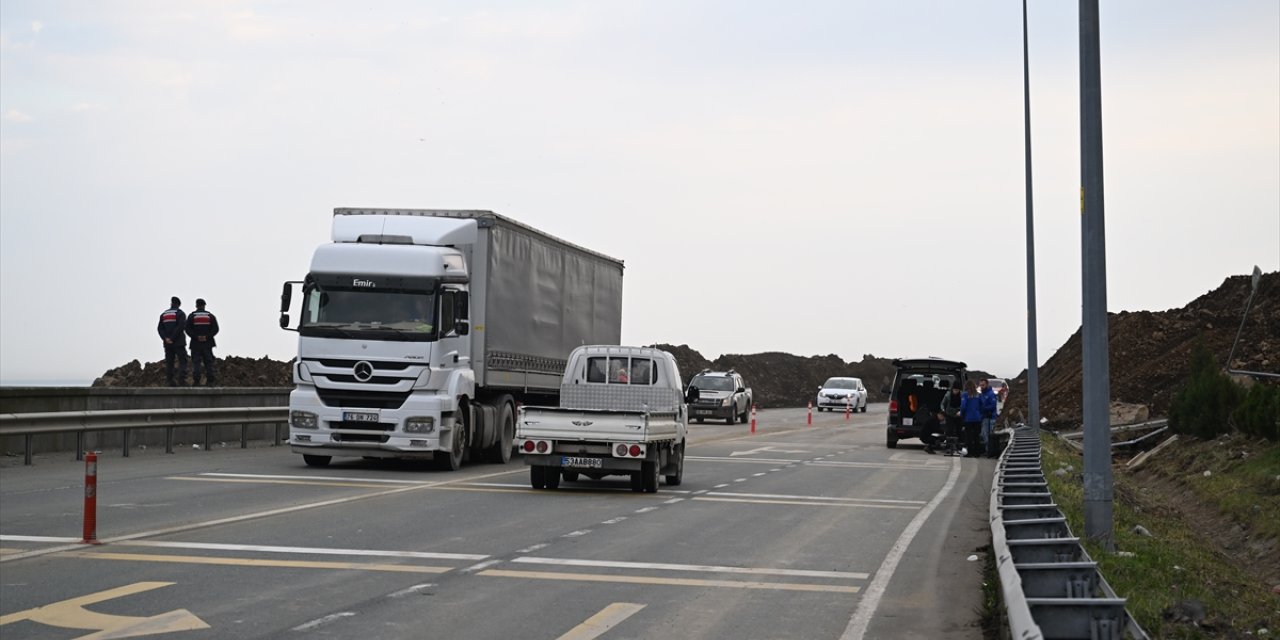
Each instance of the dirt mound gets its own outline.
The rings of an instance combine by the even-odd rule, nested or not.
[[[264,357],[258,359],[230,356],[217,359],[215,368],[219,387],[293,387],[291,368],[292,362],[283,362]],[[92,382],[92,387],[167,387],[163,360],[142,364],[136,359],[124,365],[110,370]]]
[[[1147,405],[1151,417],[1166,416],[1172,397],[1189,374],[1190,354],[1200,340],[1218,362],[1226,362],[1239,329],[1242,333],[1230,368],[1239,370],[1280,373],[1280,271],[1262,275],[1242,330],[1241,319],[1251,290],[1251,276],[1231,276],[1218,288],[1203,295],[1182,308],[1159,312],[1148,311],[1113,313],[1108,316],[1110,396],[1113,402]],[[1075,428],[1082,422],[1082,352],[1080,329],[1039,369],[1040,412],[1049,427]],[[1012,382],[1004,413],[1012,421],[1021,421],[1026,414],[1026,371]]]

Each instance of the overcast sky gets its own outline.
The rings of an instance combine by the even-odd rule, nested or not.
[[[594,2],[73,2],[6,0],[0,6],[0,384],[87,383],[111,367],[163,359],[156,318],[176,294],[189,312],[201,296],[221,321],[218,356],[293,358],[297,337],[276,325],[280,284],[304,276],[313,248],[327,240],[334,206],[490,209],[581,245],[625,260],[623,342],[687,344],[707,355],[774,351],[845,358],[938,355],[1012,378],[1028,364],[1020,4],[1016,2],[748,2],[743,0]],[[1274,0],[1182,1],[1102,2],[1101,41],[1108,295],[1110,311],[1179,308],[1233,275],[1280,270],[1280,4]],[[1081,324],[1078,18],[1075,2],[1032,0],[1030,22],[1039,357],[1047,360]]]

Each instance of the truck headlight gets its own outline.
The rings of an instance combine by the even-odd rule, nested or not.
[[[732,398],[730,397],[726,397],[720,402],[721,406],[730,406],[732,403]]]
[[[418,416],[406,418],[404,430],[408,433],[431,433],[435,431],[435,420],[433,416]]]
[[[315,413],[300,411],[291,411],[290,416],[290,424],[291,428],[302,429],[316,429],[318,424],[318,418]]]

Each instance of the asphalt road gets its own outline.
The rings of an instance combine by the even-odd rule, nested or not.
[[[994,461],[929,456],[911,440],[892,450],[884,448],[884,405],[872,405],[867,414],[815,414],[807,427],[804,408],[760,411],[754,435],[747,425],[692,425],[683,485],[644,495],[630,492],[625,479],[563,483],[556,492],[529,489],[527,469],[518,458],[506,465],[471,464],[452,474],[416,465],[337,459],[328,469],[309,468],[285,447],[220,448],[210,451],[103,453],[98,465],[97,545],[83,545],[84,465],[64,456],[43,456],[35,466],[6,465],[0,469],[0,637],[15,638],[109,638],[161,634],[175,638],[701,638],[981,638],[976,612],[981,600],[981,548],[990,541],[985,509]]]

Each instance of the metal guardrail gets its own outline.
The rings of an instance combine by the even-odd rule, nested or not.
[[[1076,537],[1071,532],[1048,487],[1041,464],[1041,445],[1037,429],[1019,425],[1001,456],[991,490],[990,507],[993,546],[1011,637],[1020,640],[1047,638],[1103,640],[1130,638],[1145,640],[1149,637],[1126,611],[1126,599],[1117,597]]]
[[[48,434],[77,433],[77,460],[81,460],[84,452],[84,436],[86,432],[109,430],[121,430],[123,434],[123,456],[128,457],[130,452],[129,435],[132,429],[166,428],[166,453],[173,453],[173,429],[181,427],[205,427],[205,450],[210,448],[210,427],[220,425],[241,425],[241,448],[247,448],[247,427],[251,424],[277,424],[277,433],[271,445],[279,445],[279,426],[288,421],[288,407],[187,408],[20,413],[0,414],[0,436],[25,436],[25,465],[33,464],[33,436]]]

